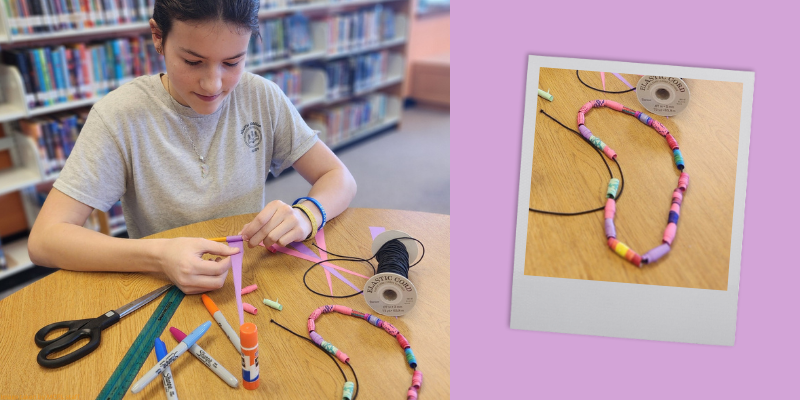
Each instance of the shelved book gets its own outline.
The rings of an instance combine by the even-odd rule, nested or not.
[[[148,75],[165,71],[164,58],[156,52],[151,39],[144,36],[114,39],[86,44],[82,43],[14,50],[3,50],[2,59],[5,64],[16,67],[19,71],[24,83],[27,104],[30,109],[78,100],[99,97],[140,75]]]
[[[72,113],[62,113],[40,118],[18,120],[18,131],[31,138],[36,145],[45,176],[49,176],[58,172],[63,168],[67,158],[71,152],[88,115],[89,110],[85,109]]]
[[[263,77],[276,83],[280,88],[295,105],[301,100],[301,73],[300,68],[295,67],[267,73],[262,75]]]
[[[309,113],[307,120],[315,122],[325,127],[324,131],[320,133],[320,137],[328,146],[332,147],[345,140],[350,138],[360,130],[379,123],[386,118],[388,96],[381,93],[376,93],[359,100],[319,112]]]
[[[385,50],[378,52],[372,52],[328,62],[322,65],[326,72],[328,80],[327,96],[329,100],[336,100],[368,90],[383,82],[387,79],[389,66],[388,61],[390,52]]]
[[[48,182],[26,188],[21,191],[23,202],[27,202],[27,208],[33,211],[33,217],[35,218],[43,205],[53,186],[53,182]],[[100,232],[102,229],[102,224],[100,220],[100,211],[96,210],[92,212],[84,225],[84,227]]]
[[[32,35],[68,31],[79,31],[99,27],[141,22],[147,22],[152,14],[154,0],[3,0],[7,15],[7,19],[11,35]]]
[[[340,53],[357,50],[366,47],[373,46],[395,37],[395,14],[392,9],[384,8],[381,4],[351,12],[334,15],[327,17],[328,31],[328,41],[327,48],[329,54],[334,55]]]

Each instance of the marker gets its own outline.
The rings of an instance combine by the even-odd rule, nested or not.
[[[207,295],[203,294],[201,297],[205,306],[214,319],[215,320],[239,353],[241,354],[241,346],[239,337],[226,320],[224,316],[213,301]]]
[[[166,367],[162,375],[162,380],[168,400],[177,400],[178,398],[176,391],[176,389],[170,367]],[[167,355],[167,351],[166,344],[159,338],[155,338],[155,350],[156,356],[158,361],[161,361]]]
[[[141,378],[131,388],[132,393],[137,393],[143,389],[158,376],[173,362],[207,332],[211,325],[211,321],[207,321],[197,328],[174,348],[173,351],[168,354]]]
[[[226,383],[230,386],[234,388],[238,386],[238,380],[203,349],[199,345],[195,344],[189,348],[189,352],[191,353],[210,369]],[[173,337],[178,341],[182,341],[187,335],[175,327],[171,327],[170,331]]]

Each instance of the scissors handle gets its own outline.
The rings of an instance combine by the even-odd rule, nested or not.
[[[120,317],[115,311],[110,311],[97,318],[73,321],[66,321],[58,322],[45,326],[36,333],[35,340],[38,346],[43,347],[37,356],[37,362],[42,366],[48,368],[57,368],[76,361],[90,353],[100,345],[100,335],[101,331],[119,321]],[[63,356],[51,359],[46,358],[49,354],[60,351],[72,345],[83,338],[89,338],[89,343]],[[46,335],[55,329],[68,328],[67,332],[56,338],[45,341]]]

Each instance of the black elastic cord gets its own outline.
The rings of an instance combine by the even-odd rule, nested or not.
[[[575,133],[584,141],[591,145],[591,148],[595,150],[599,155],[607,168],[611,178],[614,178],[613,173],[602,152],[598,149],[578,131],[573,130],[545,112],[544,110],[539,111],[563,127]],[[567,216],[573,216],[586,214],[604,210],[605,206],[602,206],[594,209],[576,212],[558,212],[534,209],[529,207],[529,211],[545,214]],[[616,164],[620,173],[620,186],[618,194],[616,197],[616,201],[620,200],[624,187],[624,176],[620,165],[616,159],[612,159]]]
[[[270,322],[280,327],[298,337],[307,341],[311,343],[316,347],[323,351],[323,353],[330,357],[334,362],[337,367],[340,371],[346,383],[347,379],[346,375],[343,370],[338,364],[337,359],[332,355],[323,349],[318,346],[310,339],[297,333],[286,327],[278,323],[273,319],[271,319]],[[359,385],[357,377],[351,364],[348,361],[347,365],[349,366],[354,377],[355,385],[355,391],[353,396],[353,400],[355,400],[358,393]]]
[[[356,296],[363,293],[363,290],[349,295],[339,296],[327,295],[316,291],[310,288],[307,282],[307,276],[309,272],[317,266],[323,263],[333,261],[342,261],[365,262],[369,264],[372,269],[374,275],[378,273],[382,270],[381,263],[381,257],[377,260],[379,264],[379,270],[377,273],[374,265],[369,261],[391,250],[386,250],[388,245],[390,249],[395,247],[389,244],[395,242],[404,247],[400,241],[402,239],[408,239],[416,241],[420,245],[422,249],[421,255],[415,263],[408,266],[409,269],[420,263],[425,255],[425,248],[420,240],[410,237],[401,237],[389,241],[382,246],[375,255],[367,259],[362,258],[335,254],[319,247],[315,242],[311,244],[321,251],[339,258],[323,260],[314,264],[305,271],[303,278],[303,282],[306,288],[311,292],[320,296],[330,298],[348,298]],[[408,278],[408,269],[405,269],[405,273],[404,277]],[[390,254],[390,261],[395,262],[392,258]],[[408,256],[406,251],[406,265]],[[392,265],[387,268],[395,268]],[[386,272],[395,272],[393,271],[383,271]]]
[[[576,70],[576,73],[577,77],[582,84],[587,87],[596,91],[605,93],[616,94],[620,94],[630,92],[635,90],[635,88],[627,89],[629,90],[619,91],[608,91],[596,88],[589,85],[584,82],[581,78],[579,72],[579,70]]]

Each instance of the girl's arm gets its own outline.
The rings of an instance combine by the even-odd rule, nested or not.
[[[138,240],[115,238],[83,227],[93,209],[53,188],[48,196],[32,228],[28,243],[28,249],[31,260],[38,265],[77,271],[149,272],[164,275],[187,294],[209,291],[222,287],[231,264],[229,257],[212,261],[202,259],[202,254],[209,253],[222,256],[234,255],[238,250],[224,244],[198,238],[156,239]]]
[[[292,165],[312,187],[307,196],[317,199],[325,210],[328,221],[342,213],[348,206],[356,194],[357,188],[354,178],[346,167],[322,141],[318,141]],[[275,243],[285,246],[290,243],[304,240],[311,231],[311,223],[303,212],[281,201],[277,200],[270,203],[258,214],[254,220],[244,226],[241,234],[251,247],[258,245],[262,240],[267,248]],[[322,220],[321,211],[311,202],[303,202],[312,213],[318,225]]]

